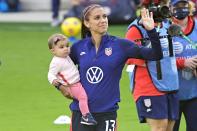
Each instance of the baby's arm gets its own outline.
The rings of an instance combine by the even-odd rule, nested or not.
[[[54,86],[67,98],[72,99],[72,97],[66,88],[70,88],[63,85],[60,82],[57,77],[58,72],[60,72],[62,64],[60,63],[62,62],[52,61],[49,68],[48,77],[49,82]]]
[[[59,84],[58,80],[57,75],[61,68],[60,64],[56,61],[55,60],[51,60],[53,61],[50,63],[48,74],[48,80],[50,83],[51,84],[55,86],[57,86],[58,82]]]

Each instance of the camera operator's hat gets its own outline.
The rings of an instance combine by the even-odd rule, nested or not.
[[[174,6],[175,5],[180,2],[188,2],[188,0],[171,0],[170,4]]]

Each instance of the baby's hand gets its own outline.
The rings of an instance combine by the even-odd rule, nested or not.
[[[53,80],[52,85],[54,86],[58,86],[60,82],[59,83],[58,79],[54,79],[56,80]]]

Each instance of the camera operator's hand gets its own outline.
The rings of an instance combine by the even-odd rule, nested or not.
[[[193,57],[191,58],[185,59],[185,63],[184,64],[185,68],[188,68],[192,70],[195,70],[197,66],[197,57]]]
[[[154,27],[153,13],[151,12],[149,12],[149,10],[145,8],[144,7],[141,11],[141,22],[140,23],[144,25],[142,26],[144,26],[146,30],[152,30]]]

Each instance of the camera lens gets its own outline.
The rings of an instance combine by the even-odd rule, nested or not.
[[[165,6],[163,6],[161,7],[159,12],[160,12],[161,17],[165,19],[166,18],[170,18],[171,17],[171,13],[169,7]]]

